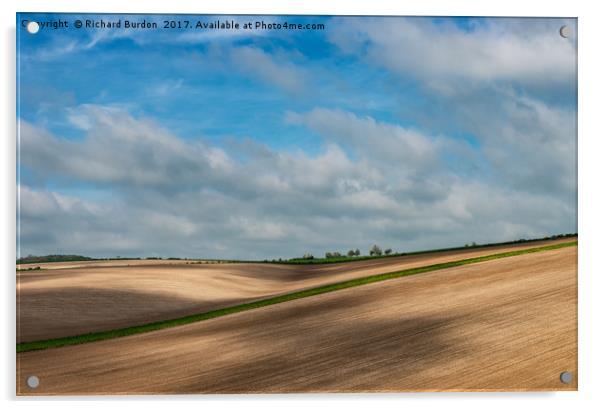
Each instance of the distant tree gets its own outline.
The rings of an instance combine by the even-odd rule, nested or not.
[[[314,259],[314,256],[310,253],[306,253],[303,255],[303,259]]]
[[[16,260],[16,264],[38,263],[45,262],[73,261],[80,261],[93,260],[92,258],[78,255],[51,255],[41,256],[29,255],[26,257],[20,258]]]
[[[349,250],[347,253],[348,256],[351,257],[355,256],[355,251],[353,250]]]
[[[334,257],[342,257],[341,253],[339,252],[333,252],[332,255]]]
[[[473,241],[471,244],[472,247],[476,247],[478,245]]]
[[[355,254],[353,255],[358,256],[361,254],[359,249],[356,248],[355,253]]]
[[[371,256],[380,256],[382,255],[382,251],[380,247],[376,245],[373,245],[370,250],[369,252]]]
[[[389,249],[386,249],[384,253],[386,254],[384,255],[390,255],[392,253],[392,249],[391,248],[387,248]]]
[[[333,256],[334,255],[330,252],[326,252],[325,254],[325,258],[332,258]]]

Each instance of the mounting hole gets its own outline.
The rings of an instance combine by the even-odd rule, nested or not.
[[[569,38],[571,35],[571,28],[568,26],[564,25],[560,28],[559,33],[563,38]]]
[[[560,374],[560,381],[565,384],[567,384],[571,383],[573,377],[571,372],[565,371]]]
[[[40,28],[38,23],[34,21],[31,21],[27,23],[26,27],[27,31],[31,34],[35,34],[39,31],[39,27]]]
[[[38,377],[34,375],[30,376],[29,376],[26,381],[27,385],[30,389],[34,389],[38,387],[40,382]]]

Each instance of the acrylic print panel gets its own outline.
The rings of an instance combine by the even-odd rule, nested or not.
[[[53,14],[17,14],[18,209],[17,300],[17,394],[24,395],[462,391],[577,390],[577,161],[576,152],[577,20],[568,18],[483,18]]]

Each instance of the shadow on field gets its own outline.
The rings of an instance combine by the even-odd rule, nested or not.
[[[218,308],[223,304],[231,305],[241,303],[243,299],[232,299],[206,302],[163,294],[75,287],[58,289],[29,290],[17,298],[17,343],[75,335],[143,324],[177,317]]]
[[[198,392],[235,393],[276,391],[283,392],[355,391],[370,390],[390,384],[390,371],[397,372],[401,366],[409,378],[421,376],[423,372],[433,369],[442,370],[469,352],[463,345],[463,339],[448,338],[446,328],[450,320],[434,317],[422,317],[418,319],[405,319],[401,317],[391,320],[327,323],[323,329],[305,325],[291,325],[285,339],[274,339],[269,332],[257,332],[250,329],[238,334],[238,341],[235,346],[246,351],[262,351],[254,355],[249,353],[249,361],[230,361],[207,373],[201,373],[187,383],[180,383],[179,390],[185,392]],[[348,390],[352,384],[354,389]]]
[[[449,330],[461,317],[424,316],[411,318],[401,316],[385,319],[369,319],[363,315],[353,316],[353,308],[371,301],[350,294],[346,297],[320,301],[310,305],[296,305],[289,303],[288,308],[270,309],[227,319],[217,319],[200,326],[183,327],[172,337],[163,337],[163,342],[180,342],[184,339],[195,338],[201,342],[206,336],[223,340],[220,349],[231,351],[244,351],[245,361],[238,361],[234,359],[220,360],[218,354],[207,356],[199,374],[178,383],[179,392],[214,393],[341,391],[347,385],[354,385],[360,392],[362,388],[374,390],[375,385],[386,385],[391,369],[407,368],[407,376],[415,376],[431,369],[451,364],[470,352],[465,340],[450,336]]]

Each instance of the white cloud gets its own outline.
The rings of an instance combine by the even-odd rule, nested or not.
[[[512,91],[496,92],[497,98],[483,99],[476,101],[468,101],[455,112],[464,123],[468,130],[478,136],[483,156],[504,185],[523,190],[546,193],[562,194],[568,197],[574,197],[577,187],[576,165],[577,143],[576,113],[573,108],[548,105],[532,97],[518,94]]]
[[[354,148],[362,156],[369,155],[380,160],[395,161],[400,166],[405,166],[415,168],[434,163],[437,155],[437,142],[414,130],[376,121],[370,117],[359,117],[352,113],[340,110],[334,110],[318,108],[304,114],[290,112],[286,114],[285,120],[290,123],[304,125],[318,133],[331,142]]]
[[[131,255],[262,258],[299,256],[308,250],[318,255],[327,250],[366,249],[375,242],[395,249],[406,250],[529,237],[576,230],[574,199],[555,189],[517,188],[508,181],[521,182],[524,175],[539,175],[540,169],[559,167],[566,171],[573,161],[562,149],[557,152],[555,139],[564,140],[559,134],[550,135],[550,151],[540,156],[522,154],[520,168],[515,162],[502,160],[494,178],[484,180],[475,175],[458,174],[443,160],[456,147],[455,142],[338,110],[317,109],[304,113],[287,113],[288,122],[310,128],[324,139],[324,151],[316,156],[275,151],[256,142],[244,141],[237,152],[199,140],[186,141],[146,118],[137,118],[120,109],[86,105],[73,110],[86,124],[84,138],[75,140],[60,138],[21,120],[21,158],[38,187],[26,184],[21,185],[21,249],[23,253],[81,253],[98,256]],[[550,131],[539,124],[550,119],[550,127],[559,126],[563,119],[551,120],[555,114],[538,102],[523,100],[530,108],[523,120],[544,134]],[[70,193],[58,193],[40,186],[51,180],[55,186],[88,186],[105,193],[103,201],[73,187]],[[501,141],[491,145],[492,153],[517,149]]]
[[[201,144],[188,144],[175,137],[152,121],[135,119],[119,109],[92,105],[85,105],[71,111],[71,121],[87,131],[86,140],[62,140],[34,127],[25,121],[21,122],[21,143],[23,164],[33,168],[43,166],[47,172],[58,174],[66,174],[93,182],[170,186],[177,177],[190,178],[208,171],[224,169],[225,163],[220,162],[218,148],[208,148]]]
[[[470,135],[478,147],[473,149],[440,137],[434,148],[469,159],[457,161],[460,166],[472,166],[472,172],[482,172],[494,184],[528,192],[538,192],[573,202],[576,189],[576,41],[559,36],[559,27],[569,24],[576,33],[575,19],[508,18],[473,20],[468,29],[458,27],[453,21],[424,18],[336,18],[330,26],[329,38],[342,52],[350,54],[364,63],[374,65],[391,73],[391,86],[408,80],[420,87],[422,101],[414,107],[411,100],[404,99],[400,109],[404,120],[417,122],[421,129],[440,130]],[[378,144],[384,146],[383,150],[394,152],[387,144],[386,132],[381,130]],[[357,126],[358,133],[370,134]],[[352,129],[345,134],[354,134]]]
[[[450,93],[459,81],[470,84],[500,80],[514,81],[518,83],[561,82],[576,76],[576,46],[574,42],[559,36],[558,29],[562,24],[575,25],[573,20],[564,21],[545,19],[489,19],[480,24],[474,24],[469,31],[461,29],[452,23],[437,23],[427,18],[339,18],[330,27],[330,40],[344,52],[361,56],[365,61],[379,65],[402,77],[409,76],[421,79],[443,93]]]

